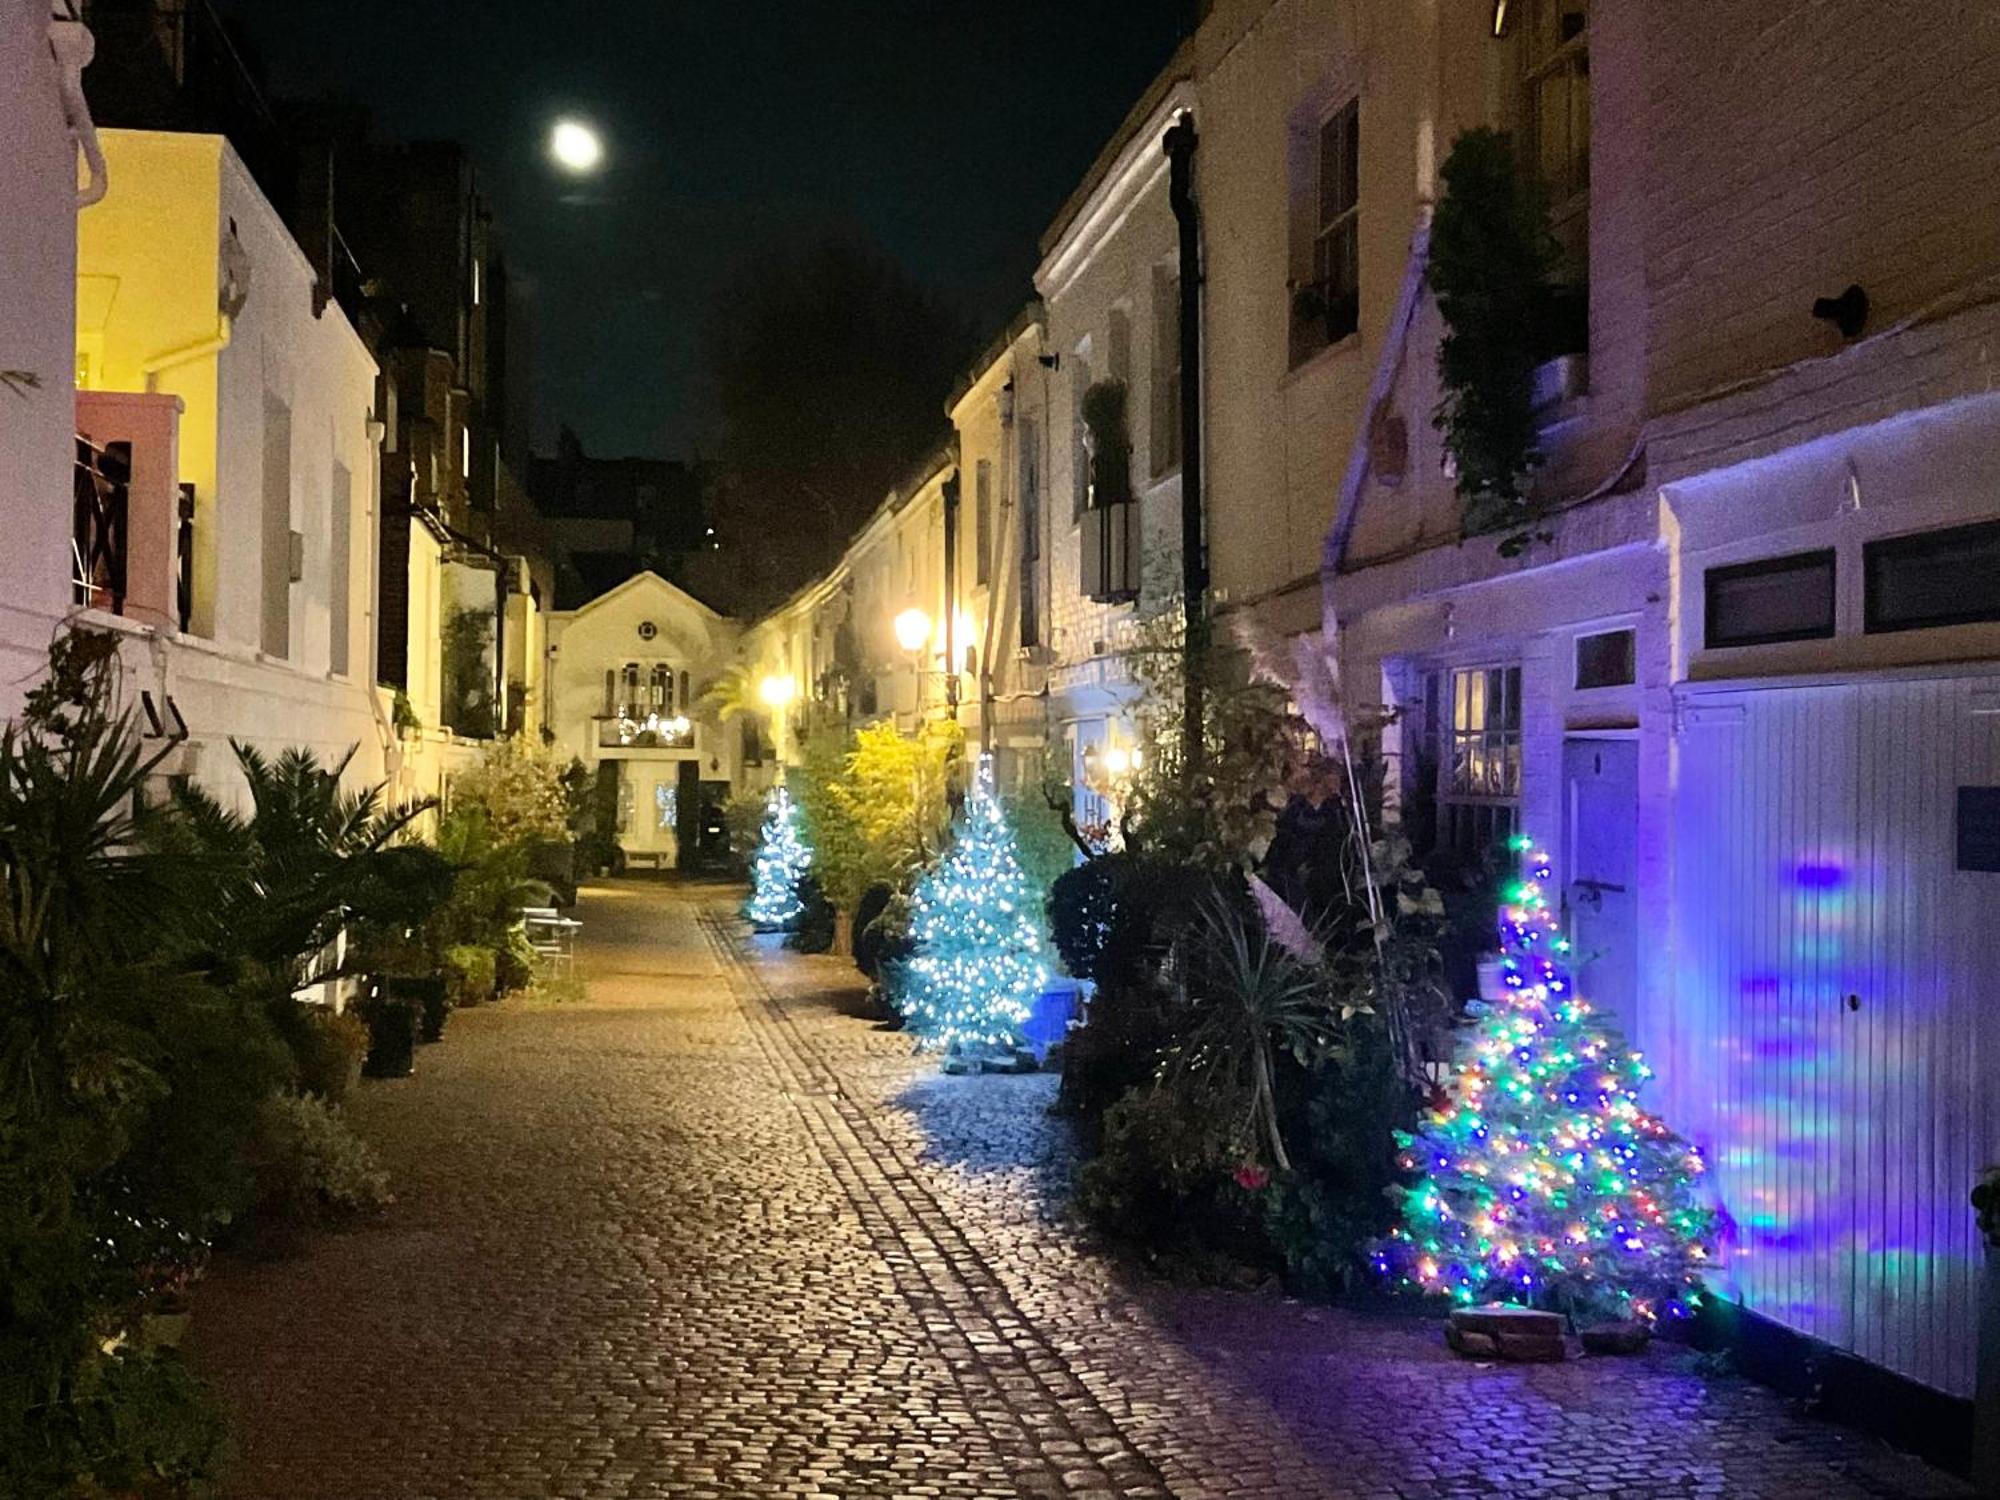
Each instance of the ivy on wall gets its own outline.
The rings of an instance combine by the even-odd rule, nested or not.
[[[1510,557],[1528,546],[1537,514],[1529,480],[1539,459],[1532,379],[1549,346],[1548,328],[1559,298],[1552,279],[1559,258],[1545,195],[1531,174],[1523,170],[1509,134],[1483,127],[1460,134],[1441,167],[1443,194],[1434,216],[1428,277],[1446,327],[1438,364],[1443,394],[1433,418],[1454,461],[1466,535],[1504,533],[1499,550]]]

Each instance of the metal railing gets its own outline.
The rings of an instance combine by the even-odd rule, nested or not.
[[[192,629],[194,597],[195,489],[194,484],[185,482],[179,485],[175,552],[176,572],[176,616],[178,629],[184,634]]]
[[[73,476],[72,575],[74,604],[122,615],[127,589],[130,478],[131,470],[130,443],[116,442],[100,447],[78,435]]]

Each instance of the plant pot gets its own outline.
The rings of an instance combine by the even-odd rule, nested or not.
[[[1584,1327],[1578,1333],[1585,1352],[1597,1355],[1631,1355],[1643,1352],[1650,1342],[1652,1330],[1647,1324],[1636,1321],[1620,1321]]]
[[[390,976],[383,981],[384,989],[389,997],[415,1009],[418,1040],[424,1043],[435,1043],[441,1039],[445,1024],[452,1008],[447,981],[441,976]]]
[[[419,1025],[418,1004],[412,997],[395,992],[397,980],[378,981],[376,992],[357,1008],[369,1030],[369,1050],[363,1065],[363,1075],[374,1078],[398,1078],[410,1076],[414,1069],[414,1054]]]

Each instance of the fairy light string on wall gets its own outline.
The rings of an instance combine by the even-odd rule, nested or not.
[[[1501,1301],[1618,1318],[1682,1317],[1697,1304],[1699,1276],[1710,1258],[1715,1218],[1700,1196],[1704,1167],[1700,1152],[1637,1102],[1651,1069],[1576,991],[1569,949],[1549,900],[1552,861],[1523,836],[1510,844],[1522,861],[1522,876],[1505,892],[1498,922],[1502,951],[1498,999],[1474,1002],[1442,1097],[1415,1133],[1398,1132],[1401,1165],[1417,1179],[1399,1192],[1402,1222],[1374,1251],[1377,1268],[1407,1287],[1449,1296],[1460,1304]]]

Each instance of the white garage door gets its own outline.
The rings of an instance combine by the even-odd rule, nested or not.
[[[2000,997],[2000,871],[2000,796],[2000,678],[1893,678],[1683,691],[1675,814],[1675,998],[1659,1068],[1663,1113],[1708,1152],[1719,1197],[1735,1223],[1719,1285],[1758,1312],[1947,1392],[1972,1393],[1980,1250],[1967,1194],[1980,1168],[2000,1156],[1986,1070],[2000,1063],[1994,1016]]]

